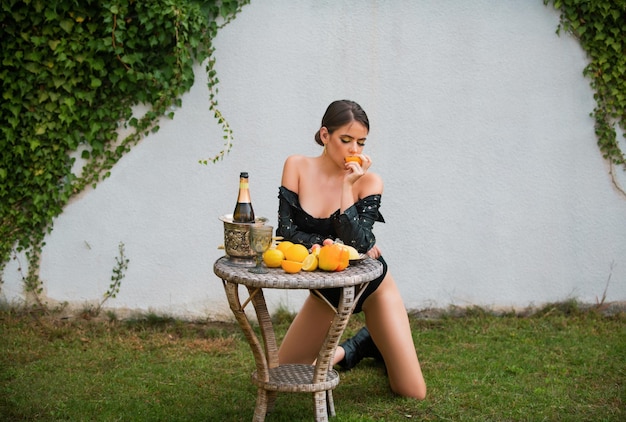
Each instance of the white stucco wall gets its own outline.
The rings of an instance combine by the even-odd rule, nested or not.
[[[233,22],[221,31],[216,41],[220,107],[236,134],[235,146],[223,162],[202,166],[197,161],[215,154],[221,149],[222,133],[209,111],[203,66],[197,66],[197,82],[172,121],[163,121],[159,132],[144,140],[114,168],[110,178],[74,200],[56,221],[42,254],[41,275],[49,301],[67,301],[76,307],[99,300],[108,288],[119,242],[123,241],[130,263],[118,297],[106,303],[116,309],[148,310],[186,317],[227,317],[229,313],[221,284],[212,271],[212,263],[223,253],[216,247],[223,242],[220,215],[233,212],[240,170],[249,171],[255,212],[276,222],[277,194],[284,158],[293,153],[316,155],[321,151],[312,139],[328,102],[345,97],[358,101],[368,113],[372,127],[366,150],[386,183],[381,210],[388,223],[375,226],[379,242],[409,309],[453,305],[521,307],[572,298],[592,302],[601,297],[610,274],[607,301],[626,300],[626,200],[611,186],[607,166],[596,146],[592,121],[593,95],[582,73],[587,59],[574,38],[555,35],[559,14],[539,0],[409,1],[253,0]],[[10,302],[23,299],[18,260],[5,268],[1,296]],[[305,293],[270,292],[270,305],[297,309]]]

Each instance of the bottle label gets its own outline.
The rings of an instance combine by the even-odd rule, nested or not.
[[[248,189],[249,187],[249,183],[247,182],[240,182],[240,184],[239,188],[242,189]]]

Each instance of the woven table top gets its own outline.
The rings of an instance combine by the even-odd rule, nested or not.
[[[321,289],[356,285],[371,281],[378,277],[382,274],[382,264],[377,260],[368,257],[355,263],[351,263],[345,270],[337,272],[328,272],[320,270],[309,272],[304,271],[294,274],[287,273],[281,268],[268,268],[268,274],[258,274],[249,272],[247,267],[233,265],[226,256],[217,260],[214,265],[214,273],[223,280],[252,287],[287,289]]]

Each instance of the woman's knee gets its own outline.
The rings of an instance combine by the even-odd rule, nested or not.
[[[425,400],[426,396],[426,386],[422,387],[424,388],[418,387],[416,387],[408,389],[402,389],[398,391],[396,391],[392,388],[393,392],[397,394],[404,397],[411,398],[418,400]]]
[[[391,388],[394,393],[399,395],[403,397],[413,398],[419,400],[425,400],[427,391],[426,385],[421,374],[414,379],[410,380],[404,380],[400,383],[396,382],[391,382]]]

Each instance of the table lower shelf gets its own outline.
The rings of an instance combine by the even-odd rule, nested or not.
[[[315,392],[331,390],[337,386],[339,382],[339,374],[333,369],[327,373],[326,381],[318,383],[312,383],[315,367],[311,365],[299,364],[285,364],[269,370],[269,381],[267,382],[258,379],[256,370],[252,375],[253,382],[258,386],[268,391],[289,392]]]

